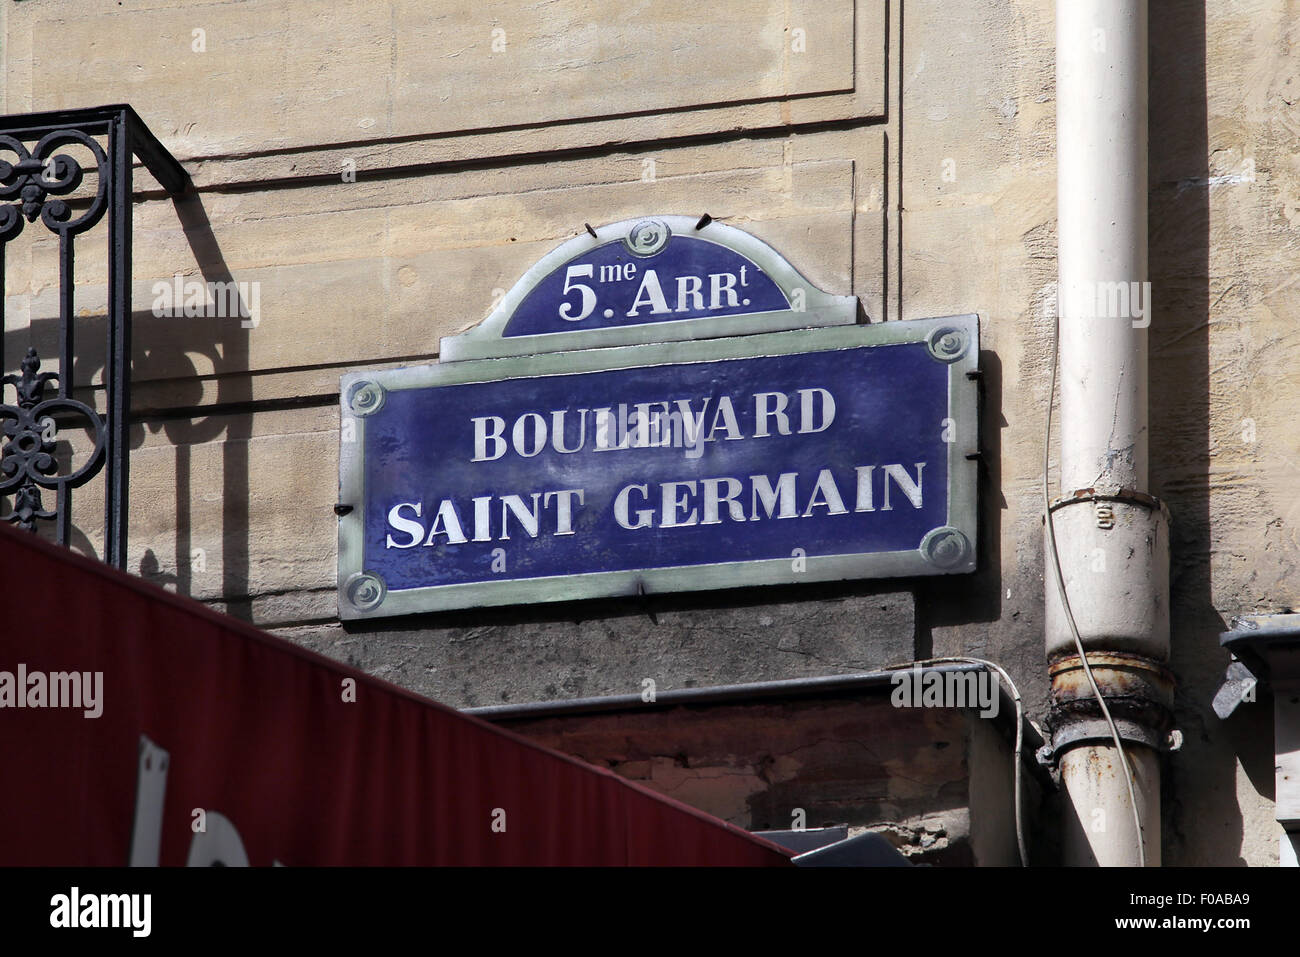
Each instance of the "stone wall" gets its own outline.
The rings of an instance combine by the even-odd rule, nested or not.
[[[1042,631],[1041,468],[1052,340],[1039,305],[1055,273],[1054,15],[1047,0],[998,0],[966,5],[927,0],[722,0],[718,3],[497,2],[452,5],[403,0],[126,1],[98,9],[73,0],[0,2],[0,93],[6,113],[129,101],[192,175],[198,193],[173,203],[140,170],[135,218],[135,407],[130,554],[131,570],[457,706],[635,691],[646,676],[667,688],[854,671],[927,655],[977,654],[1006,666],[1040,720],[1048,702]],[[971,312],[981,315],[985,399],[980,571],[975,576],[757,590],[339,625],[334,600],[339,376],[345,371],[435,362],[439,338],[473,326],[530,264],[584,227],[647,213],[708,214],[768,241],[827,293],[858,296],[872,322]],[[1166,777],[1165,862],[1266,864],[1276,860],[1268,703],[1245,707],[1224,724],[1208,708],[1227,660],[1216,641],[1228,615],[1300,605],[1300,475],[1299,378],[1300,80],[1290,49],[1300,19],[1291,0],[1151,1],[1151,487],[1173,514],[1173,657],[1185,746]],[[7,253],[6,356],[31,343],[55,355],[56,246],[30,229]],[[255,317],[155,318],[153,284],[174,278],[258,283]],[[79,248],[77,306],[92,331],[103,326],[105,248],[102,239]],[[79,549],[98,550],[98,483],[78,496]],[[93,395],[103,349],[94,331],[84,334],[75,380]]]

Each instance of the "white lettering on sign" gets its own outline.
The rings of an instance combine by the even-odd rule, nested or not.
[[[690,275],[676,277],[675,303],[670,307],[659,278],[655,269],[647,269],[643,275],[634,300],[626,316],[631,319],[639,316],[642,308],[647,306],[651,315],[663,315],[672,312],[686,312],[694,310],[717,310],[737,307],[740,303],[737,291],[738,287],[748,286],[748,266],[741,266],[738,273],[729,272],[711,273],[703,277]],[[707,278],[707,306],[703,288]],[[561,307],[561,317],[570,318]],[[605,269],[614,267],[602,267],[602,276]]]
[[[652,314],[664,314],[670,311],[663,293],[661,285],[655,269],[648,269],[645,273],[633,303],[626,315],[631,318],[638,315],[641,306],[648,305]]]
[[[605,265],[600,266],[599,282],[604,283],[625,281],[634,277],[637,271],[637,264],[629,262],[625,264]]]
[[[507,417],[491,414],[469,417],[468,443],[471,463],[494,462],[512,456],[530,460],[549,450],[558,455],[652,449],[683,449],[687,458],[700,458],[707,443],[759,440],[767,442],[828,431],[836,421],[837,403],[830,389],[814,386],[783,391],[762,391],[740,396],[714,395],[617,404],[602,407],[527,411]],[[923,508],[926,461],[875,463],[833,468],[811,463],[800,470],[777,474],[717,475],[656,482],[630,482],[619,489],[608,507],[611,515],[593,517],[627,530],[688,528],[700,525],[790,520]],[[550,487],[461,499],[415,497],[388,505],[385,549],[452,547],[460,544],[574,535],[587,499],[586,489]],[[642,288],[655,288],[651,270],[646,270]],[[727,283],[718,283],[718,294],[726,296]]]
[[[859,466],[839,474],[827,467],[811,473],[787,472],[775,477],[763,474],[666,481],[654,486],[634,482],[620,488],[612,503],[613,520],[623,529],[671,529],[705,525],[834,516],[877,511],[876,500],[884,501],[879,510],[891,510],[905,502],[915,509],[923,508],[923,473],[927,462]],[[422,502],[402,502],[389,510],[389,526],[403,537],[388,536],[387,548],[464,544],[466,527],[473,527],[473,541],[510,540],[517,532],[529,537],[573,535],[575,511],[585,504],[585,491],[577,488],[471,498],[469,507],[444,498],[425,513]],[[427,527],[421,522],[422,513],[435,516]]]
[[[596,285],[639,281],[631,306],[625,314],[626,318],[637,318],[644,312],[651,316],[730,309],[749,304],[750,300],[741,298],[741,291],[752,284],[751,265],[743,265],[736,271],[669,277],[667,293],[657,270],[650,268],[641,273],[635,262],[600,265],[598,271],[594,264],[572,264],[566,267],[562,301],[558,307],[558,317],[569,322],[581,322],[596,313],[599,300]],[[604,314],[609,319],[615,313],[607,309]]]
[[[389,527],[404,537],[395,539],[391,533],[387,537],[385,547],[402,549],[423,546],[463,544],[471,539],[466,536],[466,529],[472,530],[474,542],[510,540],[512,530],[534,540],[544,533],[557,536],[572,535],[575,507],[585,504],[585,492],[581,489],[560,489],[499,496],[481,496],[470,499],[471,508],[463,513],[470,518],[464,523],[452,499],[443,499],[429,512],[433,517],[427,528],[421,521],[424,511],[422,502],[402,502],[393,506],[388,513]]]
[[[658,447],[691,448],[706,442],[820,433],[830,428],[836,417],[836,402],[831,392],[816,386],[786,393],[763,392],[750,395],[744,407],[753,409],[754,428],[748,436],[741,428],[735,400],[730,396],[662,400],[591,409],[567,409],[522,413],[509,423],[501,415],[471,416],[472,444],[471,462],[495,461],[511,453],[524,458],[534,458],[548,447],[559,454],[572,454],[587,448],[589,436],[593,451],[603,452]]]
[[[572,312],[573,307],[571,303],[565,302],[559,308],[559,314],[561,318],[570,321],[580,321],[588,317],[595,308],[597,299],[594,290],[588,285],[571,281],[576,277],[593,277],[594,269],[592,264],[570,265],[566,272],[564,295],[568,296],[571,291],[577,291],[581,298],[581,311],[576,314]]]

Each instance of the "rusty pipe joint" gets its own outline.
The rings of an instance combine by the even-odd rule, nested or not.
[[[1079,866],[1131,866],[1144,860],[1147,866],[1161,865],[1160,783],[1162,755],[1181,746],[1181,736],[1173,727],[1173,675],[1162,662],[1140,655],[1120,652],[1089,651],[1085,656],[1124,746],[1127,761],[1121,760],[1113,745],[1113,739],[1078,655],[1061,657],[1051,664],[1052,705],[1048,718],[1051,744],[1040,750],[1038,759],[1059,776],[1067,807],[1062,832],[1062,861]],[[1131,768],[1135,809],[1123,782]]]
[[[1181,735],[1174,727],[1173,701],[1175,682],[1173,674],[1163,663],[1135,654],[1108,652],[1089,652],[1086,657],[1124,745],[1141,745],[1159,753],[1174,751],[1181,745]],[[1078,656],[1074,655],[1057,659],[1051,666],[1052,704],[1047,720],[1051,742],[1038,752],[1039,761],[1054,768],[1066,752],[1075,747],[1092,744],[1111,745],[1113,739]]]

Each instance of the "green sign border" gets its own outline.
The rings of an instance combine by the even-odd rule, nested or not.
[[[960,316],[808,329],[702,340],[677,341],[442,363],[428,366],[353,373],[341,380],[340,504],[352,507],[338,518],[339,616],[351,620],[479,607],[819,581],[968,573],[975,570],[977,549],[978,423],[978,316]],[[827,555],[806,554],[801,564],[787,558],[455,584],[389,591],[377,575],[362,567],[365,519],[364,456],[366,419],[380,409],[388,391],[619,369],[895,345],[925,341],[932,357],[948,369],[948,411],[954,439],[948,445],[947,522],[926,535],[914,548],[902,551]],[[594,333],[569,333],[564,344],[582,346],[578,340]]]

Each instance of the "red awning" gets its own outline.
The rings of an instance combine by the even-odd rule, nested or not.
[[[0,574],[9,596],[0,649],[0,865],[250,862],[254,865],[785,865],[788,852],[697,810],[294,645],[179,596],[5,526],[0,528]]]

